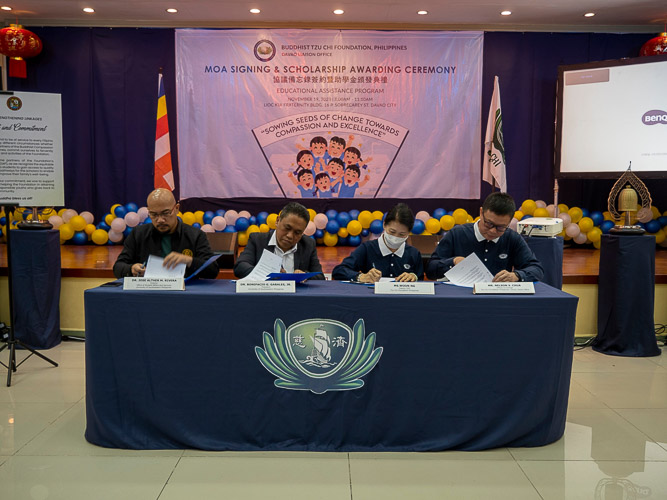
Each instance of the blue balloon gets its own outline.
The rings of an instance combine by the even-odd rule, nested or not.
[[[604,218],[603,214],[599,211],[595,211],[591,213],[589,217],[593,220],[595,226],[599,226],[604,220]]]
[[[123,232],[124,238],[128,237],[131,232],[132,232],[133,228],[128,226],[127,226],[125,230]]]
[[[415,221],[412,229],[412,233],[416,235],[422,234],[425,230],[425,226],[424,222],[419,219],[415,219]]]
[[[332,209],[325,211],[325,214],[327,217],[329,221],[334,220],[336,219],[337,215],[337,211]]]
[[[661,224],[656,220],[651,220],[645,224],[645,228],[648,233],[657,233],[661,228]]]
[[[358,235],[354,236],[350,236],[347,238],[348,242],[348,245],[354,247],[359,246],[361,243],[361,237]]]
[[[110,226],[104,221],[102,221],[97,224],[97,229],[102,229],[106,231],[108,231],[110,230]]]
[[[584,208],[582,208],[582,217],[589,217],[590,212],[589,211],[588,209]]]
[[[150,217],[146,217],[146,219],[144,219],[143,224],[151,224],[152,222],[151,218]]]
[[[376,234],[381,234],[383,231],[383,225],[382,221],[378,220],[373,220],[370,225],[369,229],[371,233]]]
[[[337,221],[341,227],[345,227],[347,226],[351,219],[350,215],[348,213],[343,211],[344,212],[339,212],[336,218]]]
[[[4,217],[0,217],[0,225],[4,226],[5,224],[6,226],[6,219],[7,221],[6,217],[2,216]]]
[[[221,232],[236,232],[236,230],[235,226],[229,225],[225,227],[225,229]]]
[[[447,211],[447,215],[453,215],[453,211]]]
[[[203,218],[204,224],[211,224],[212,220],[215,216],[214,212],[210,211],[206,211],[204,214]]]
[[[197,222],[196,222],[192,224],[192,227],[197,228],[201,228],[201,224]]]
[[[316,239],[320,239],[324,237],[324,231],[318,228],[314,234],[314,235]]]
[[[261,225],[262,224],[266,223],[266,221],[268,217],[269,213],[265,211],[261,211],[263,212],[258,213],[257,218],[257,224]]]
[[[120,205],[114,209],[114,214],[115,216],[123,219],[127,212],[126,208],[124,206]]]
[[[215,215],[218,216],[224,216],[226,212],[226,211],[222,209],[219,209],[215,211]]]
[[[337,246],[348,246],[348,243],[349,237],[344,237],[346,238],[339,237],[338,239]]]
[[[351,220],[357,220],[360,212],[359,210],[353,209],[348,212],[351,218]]]
[[[363,237],[367,237],[369,234],[369,230],[367,229],[362,229],[361,236]]]
[[[238,217],[235,223],[235,227],[237,231],[243,231],[247,230],[250,224],[248,219],[244,217]]]
[[[527,214],[525,214],[522,218],[521,220],[528,219],[526,218],[531,218],[534,216]]]
[[[607,234],[611,228],[613,228],[615,224],[613,221],[608,220],[604,220],[600,225],[600,228],[603,234]]]
[[[79,232],[75,232],[75,233],[71,239],[72,242],[77,245],[84,245],[88,243],[88,235],[84,232],[86,231],[77,231]]]
[[[667,226],[667,216],[661,216],[657,219],[661,226],[663,227]]]
[[[250,226],[251,225],[256,225],[257,223],[257,218],[255,216],[251,216],[249,219]]]
[[[126,212],[137,212],[139,207],[138,206],[136,203],[130,202],[125,205]]]
[[[330,219],[326,226],[326,231],[331,234],[337,234],[340,228],[340,227],[339,223],[334,219]]]
[[[436,208],[433,213],[433,218],[439,219],[445,215],[446,215],[446,211],[442,208]]]

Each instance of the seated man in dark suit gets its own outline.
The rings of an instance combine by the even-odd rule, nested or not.
[[[152,224],[143,224],[134,228],[125,240],[123,250],[119,255],[113,268],[114,275],[118,278],[133,276],[144,276],[145,264],[149,255],[164,257],[164,266],[170,268],[182,263],[186,264],[185,278],[191,275],[213,255],[205,234],[199,229],[185,224],[178,219],[179,206],[170,190],[159,188],[150,193],[146,202]],[[217,264],[213,262],[199,273],[198,277],[215,279],[219,271]]]
[[[282,257],[282,264],[283,272],[292,273],[315,272],[321,273],[310,279],[324,279],[322,268],[317,255],[315,240],[310,237],[302,238],[303,233],[310,219],[307,209],[299,203],[291,202],[282,209],[276,223],[276,230],[268,233],[252,233],[244,250],[238,258],[234,268],[234,273],[237,278],[242,278],[250,274],[260,259],[264,248]]]
[[[513,199],[508,193],[494,192],[486,198],[480,210],[480,219],[476,222],[456,226],[446,233],[431,256],[426,273],[429,279],[438,279],[469,255],[474,252],[494,276],[493,282],[540,281],[543,276],[543,269],[540,263],[521,236],[510,228],[509,225],[515,212],[515,204]]]

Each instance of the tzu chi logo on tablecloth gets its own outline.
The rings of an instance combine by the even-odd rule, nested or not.
[[[263,332],[263,347],[254,347],[257,357],[266,370],[278,378],[274,383],[276,387],[295,390],[309,390],[314,393],[321,394],[327,391],[336,391],[357,389],[365,385],[361,378],[373,369],[382,355],[383,347],[375,348],[375,331],[365,337],[365,325],[363,319],[359,319],[352,329],[344,323],[327,319],[311,319],[298,322],[286,327],[282,320],[276,318],[273,337],[267,332]]]

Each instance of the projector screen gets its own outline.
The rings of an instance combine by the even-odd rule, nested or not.
[[[643,177],[667,178],[667,56],[652,56],[559,67],[556,136],[556,176],[563,178],[616,178],[631,165],[632,171]]]

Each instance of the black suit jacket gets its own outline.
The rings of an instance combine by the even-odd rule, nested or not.
[[[234,267],[234,273],[237,278],[242,278],[250,274],[260,259],[264,249],[274,252],[275,246],[269,246],[269,242],[274,231],[266,233],[253,233],[249,236],[249,240],[244,250],[238,258]],[[322,273],[322,268],[317,255],[315,240],[308,236],[303,236],[299,241],[297,245],[297,249],[294,255],[294,269],[306,272],[317,272]],[[310,279],[324,279],[324,275],[320,274]]]

